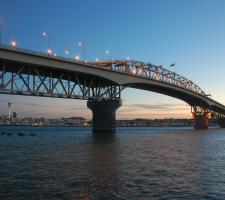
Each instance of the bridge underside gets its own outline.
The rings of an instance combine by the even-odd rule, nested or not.
[[[101,101],[102,100],[111,100],[120,99],[122,87],[119,85],[99,77],[91,75],[78,73],[70,71],[65,71],[55,70],[51,68],[44,67],[32,65],[27,65],[20,63],[12,63],[5,61],[1,61],[0,68],[0,93],[7,94],[37,96],[49,97],[66,98],[74,99],[95,100]]]
[[[211,108],[209,104],[207,104],[207,102],[198,98],[193,95],[188,94],[183,91],[177,91],[171,88],[164,88],[159,85],[154,85],[140,84],[134,83],[136,84],[131,84],[127,85],[127,86],[132,88],[146,90],[146,91],[150,91],[166,95],[172,97],[182,100],[191,106],[197,106],[206,108],[210,109]]]
[[[194,128],[197,129],[208,129],[208,123],[210,116],[211,118],[210,114],[212,111],[216,113],[221,113],[219,114],[225,115],[225,114],[224,110],[217,106],[211,105],[210,106],[207,102],[196,97],[180,91],[175,91],[172,89],[167,88],[163,88],[160,86],[151,86],[144,84],[138,84],[134,83],[136,84],[131,84],[127,85],[127,87],[131,87],[136,89],[140,89],[144,90],[151,91],[162,94],[172,97],[182,100],[187,103],[191,106],[191,110],[194,122]],[[218,121],[218,123],[221,128],[225,128],[225,118],[221,117]]]

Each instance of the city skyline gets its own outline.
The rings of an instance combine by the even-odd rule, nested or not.
[[[41,35],[46,31],[51,39],[51,48],[59,55],[73,58],[78,55],[83,59],[83,50],[80,46],[85,45],[87,60],[118,58],[129,58],[145,61],[150,61],[155,64],[161,64],[166,68],[188,77],[199,84],[208,93],[212,94],[213,98],[224,104],[225,100],[225,95],[223,91],[223,77],[225,62],[223,58],[225,50],[225,15],[223,11],[225,2],[221,1],[214,2],[210,1],[186,2],[172,1],[168,2],[162,1],[115,1],[98,1],[98,3],[91,1],[67,1],[67,4],[50,1],[42,2],[16,1],[1,1],[0,15],[2,23],[2,42],[7,45],[14,39],[19,47],[45,52],[48,47],[48,40]],[[186,103],[176,99],[151,92],[146,92],[133,89],[127,89],[122,92],[123,106],[117,110],[117,119],[142,118],[191,117],[190,108]],[[12,108],[23,116],[27,115],[52,117],[63,116],[82,116],[91,119],[91,111],[87,108],[85,101],[30,97],[12,96]],[[0,95],[0,113],[7,113],[7,95]],[[43,11],[39,16],[36,9],[30,9],[33,7]],[[107,8],[117,11],[116,13],[108,13]],[[123,14],[123,9],[131,10]],[[168,66],[175,62],[175,67]],[[62,15],[57,15],[63,10]]]

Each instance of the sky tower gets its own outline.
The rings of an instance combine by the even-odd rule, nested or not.
[[[10,99],[10,95],[9,97],[8,104],[8,117],[9,121],[11,118],[11,104],[12,104]]]

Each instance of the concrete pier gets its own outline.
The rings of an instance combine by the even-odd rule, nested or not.
[[[108,101],[88,101],[87,103],[87,107],[92,110],[93,116],[93,130],[92,128],[93,133],[115,133],[116,131],[116,110],[120,107],[122,103],[121,100],[110,100]]]
[[[225,118],[219,118],[218,121],[218,123],[221,128],[225,128]]]
[[[197,129],[208,129],[208,112],[204,112],[206,113],[198,114],[194,114],[194,128]]]

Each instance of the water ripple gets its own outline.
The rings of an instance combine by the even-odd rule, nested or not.
[[[117,135],[100,136],[92,135],[90,128],[51,128],[29,127],[0,127],[0,131],[11,132],[12,136],[4,135],[0,135],[0,199],[8,200],[52,199],[56,200],[71,199],[91,200],[100,199],[139,199],[143,200],[156,199],[225,199],[225,133],[223,129],[211,129],[204,131],[197,131],[190,129],[136,128],[119,128]],[[17,132],[34,133],[38,136],[33,137],[29,136],[20,137],[16,135]]]

